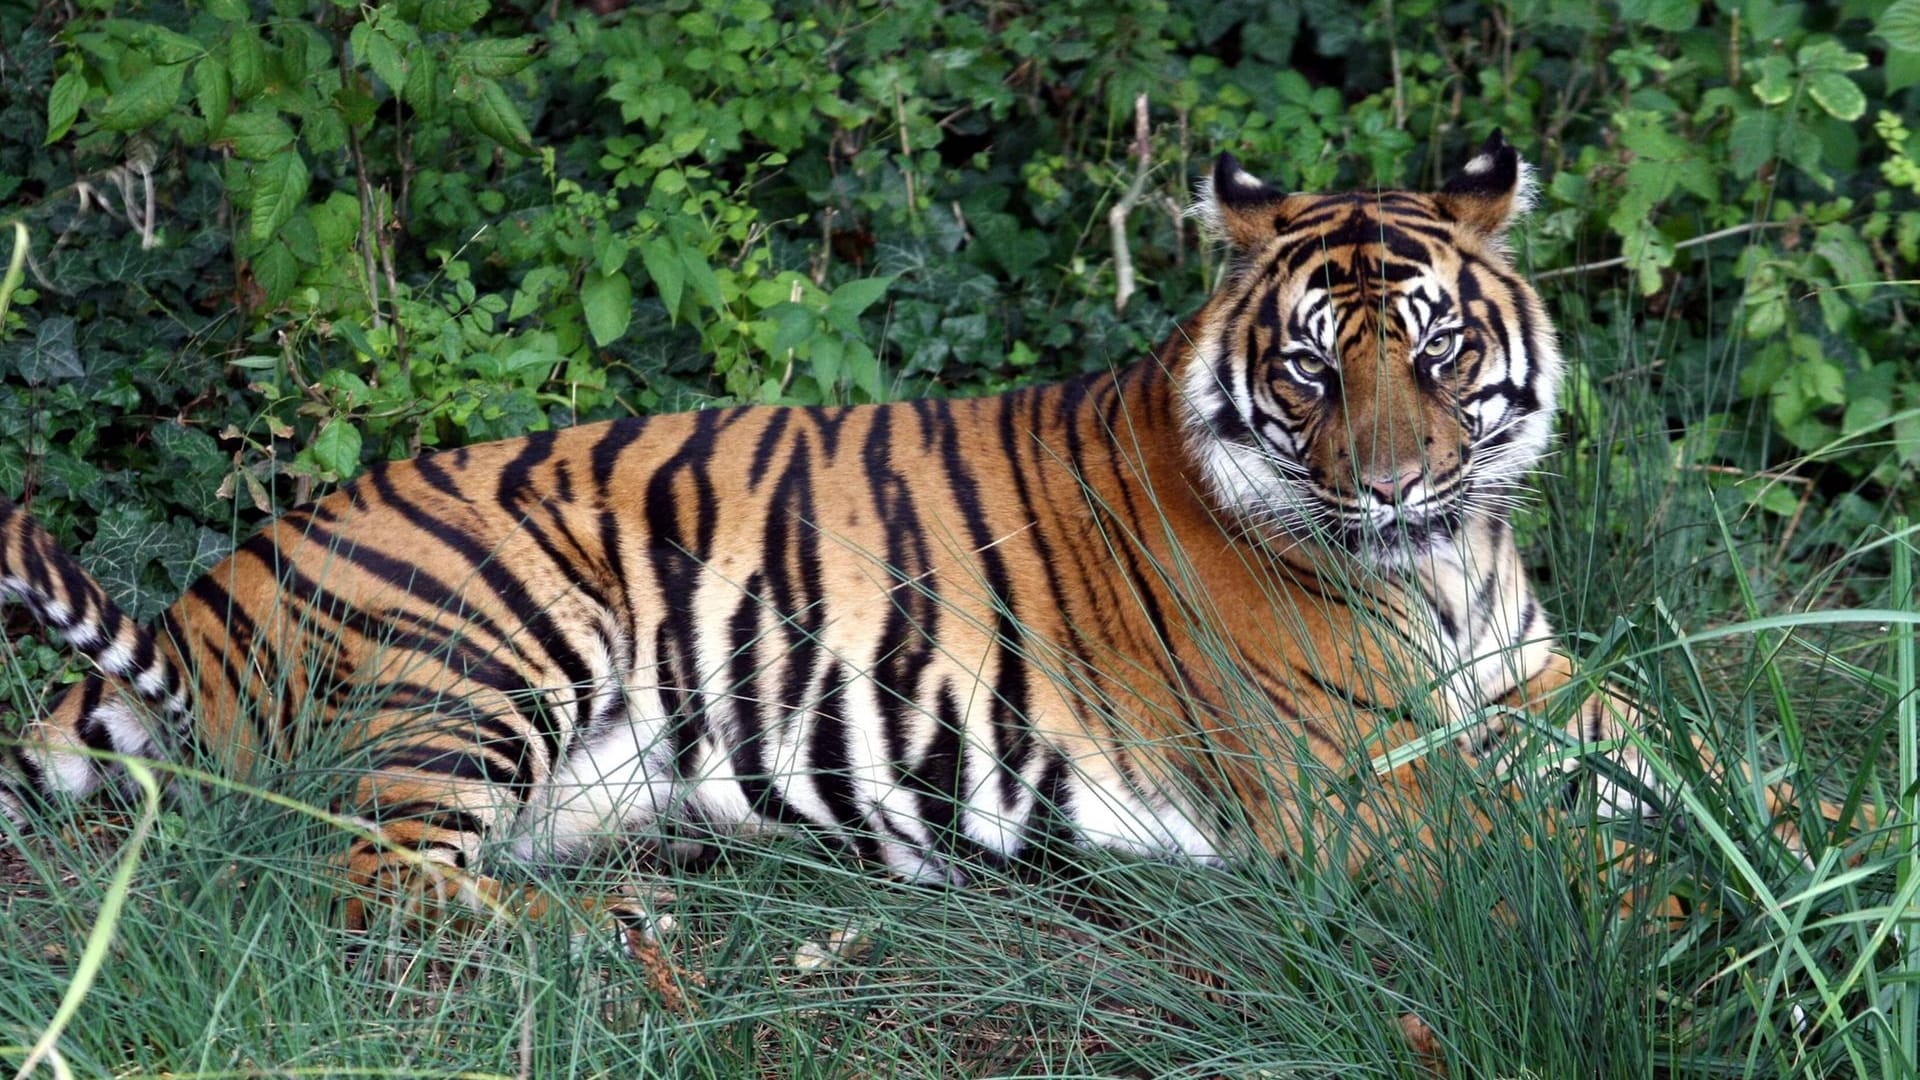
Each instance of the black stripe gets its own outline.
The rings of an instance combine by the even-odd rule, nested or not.
[[[784,797],[779,780],[769,773],[763,746],[767,731],[766,716],[756,713],[751,706],[761,698],[757,690],[760,671],[756,647],[761,635],[764,581],[759,572],[750,576],[728,624],[728,672],[730,680],[728,706],[733,718],[730,754],[735,778],[754,813],[785,825],[801,825],[808,820],[791,806]]]
[[[656,684],[671,717],[666,738],[683,773],[694,766],[699,742],[708,736],[707,703],[698,691],[699,659],[693,602],[710,553],[717,517],[717,500],[706,468],[716,448],[715,436],[721,414],[715,410],[695,414],[692,431],[676,453],[649,477],[642,508],[649,535],[648,552],[661,602],[662,618],[655,632]],[[694,513],[693,534],[687,536],[681,526],[681,512],[689,502]],[[680,491],[683,476],[692,490]]]
[[[748,473],[748,490],[757,489],[771,463],[774,452],[794,413],[791,409],[775,409],[772,413],[757,442]]]
[[[1020,651],[1019,599],[1015,597],[1004,557],[988,524],[976,481],[968,468],[947,401],[934,405],[941,424],[939,443],[947,482],[962,515],[993,607],[994,644],[1000,653],[990,708],[997,761],[1016,779],[1025,766],[1034,743],[1028,716],[1030,701],[1027,661]],[[1013,808],[1019,796],[1011,779],[1001,787],[1002,808]]]
[[[589,704],[588,689],[594,679],[591,669],[555,623],[544,603],[537,603],[524,582],[466,531],[425,511],[403,496],[383,475],[376,485],[383,500],[419,528],[465,558],[501,603],[528,632],[514,637],[515,644],[522,648],[542,650],[576,690],[577,724],[584,725]]]
[[[881,855],[874,837],[865,828],[852,780],[848,742],[851,732],[845,713],[845,695],[850,679],[838,662],[829,667],[825,677],[826,693],[813,714],[813,726],[808,743],[808,756],[814,788],[847,839],[863,857],[877,861]]]

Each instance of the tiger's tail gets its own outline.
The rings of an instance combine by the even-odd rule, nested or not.
[[[107,765],[89,752],[153,756],[156,750],[155,730],[176,728],[188,709],[186,679],[153,633],[122,611],[96,580],[42,526],[4,497],[0,497],[0,603],[21,602],[39,624],[57,633],[91,660],[98,670],[68,689],[46,717],[31,720],[23,739],[0,744],[0,759],[14,768],[0,768],[0,814],[20,820],[21,798],[59,793],[85,797],[101,786]],[[144,711],[128,700],[130,696],[145,704]]]

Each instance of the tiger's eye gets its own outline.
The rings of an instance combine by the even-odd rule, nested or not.
[[[1308,378],[1318,378],[1328,370],[1328,364],[1322,358],[1309,354],[1297,354],[1291,358],[1293,365],[1300,374]]]
[[[1458,331],[1449,331],[1435,336],[1428,341],[1423,350],[1424,354],[1429,357],[1437,358],[1446,356],[1452,351],[1458,339]]]

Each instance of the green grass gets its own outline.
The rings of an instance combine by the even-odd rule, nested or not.
[[[1497,822],[1485,836],[1468,813],[1435,814],[1433,852],[1416,866],[1384,862],[1349,876],[1253,856],[1224,871],[1092,855],[1033,872],[985,874],[968,890],[909,888],[799,837],[728,841],[710,867],[679,868],[633,840],[585,866],[508,868],[566,896],[670,884],[676,925],[666,940],[697,1010],[668,1011],[637,964],[575,944],[564,919],[483,933],[377,936],[350,967],[325,865],[345,844],[335,826],[228,784],[192,783],[161,811],[136,798],[117,813],[82,807],[25,839],[0,928],[0,1064],[16,1068],[39,1041],[54,1047],[41,1076],[947,1076],[951,1075],[1383,1077],[1423,1075],[1398,1026],[1412,1012],[1437,1033],[1454,1077],[1895,1077],[1916,1075],[1920,864],[1909,827],[1916,797],[1913,532],[1898,521],[1860,523],[1819,511],[1796,525],[1756,516],[1730,478],[1673,455],[1663,416],[1615,378],[1659,351],[1659,340],[1611,346],[1570,342],[1605,408],[1551,460],[1525,534],[1542,593],[1586,667],[1629,685],[1652,716],[1643,747],[1671,795],[1658,820],[1552,829],[1558,790],[1497,785],[1433,757],[1438,807],[1476,810]],[[1842,837],[1802,804],[1805,857],[1770,831],[1759,781],[1816,790],[1854,819]],[[1623,916],[1621,900],[1643,891],[1684,896],[1691,910],[1671,927],[1645,905]],[[1622,865],[1594,852],[1599,837],[1630,838],[1651,859]],[[817,967],[795,965],[796,955],[851,929],[853,944]],[[22,703],[36,679],[9,651],[7,683]],[[319,799],[319,779],[277,780],[282,797]],[[1689,735],[1739,769],[1705,770]],[[1325,821],[1324,845],[1338,849],[1341,826]]]

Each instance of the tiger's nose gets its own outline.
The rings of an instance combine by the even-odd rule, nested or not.
[[[1383,503],[1392,504],[1405,501],[1410,493],[1422,480],[1425,471],[1419,466],[1409,466],[1396,471],[1377,474],[1368,480],[1368,484],[1372,491]]]

